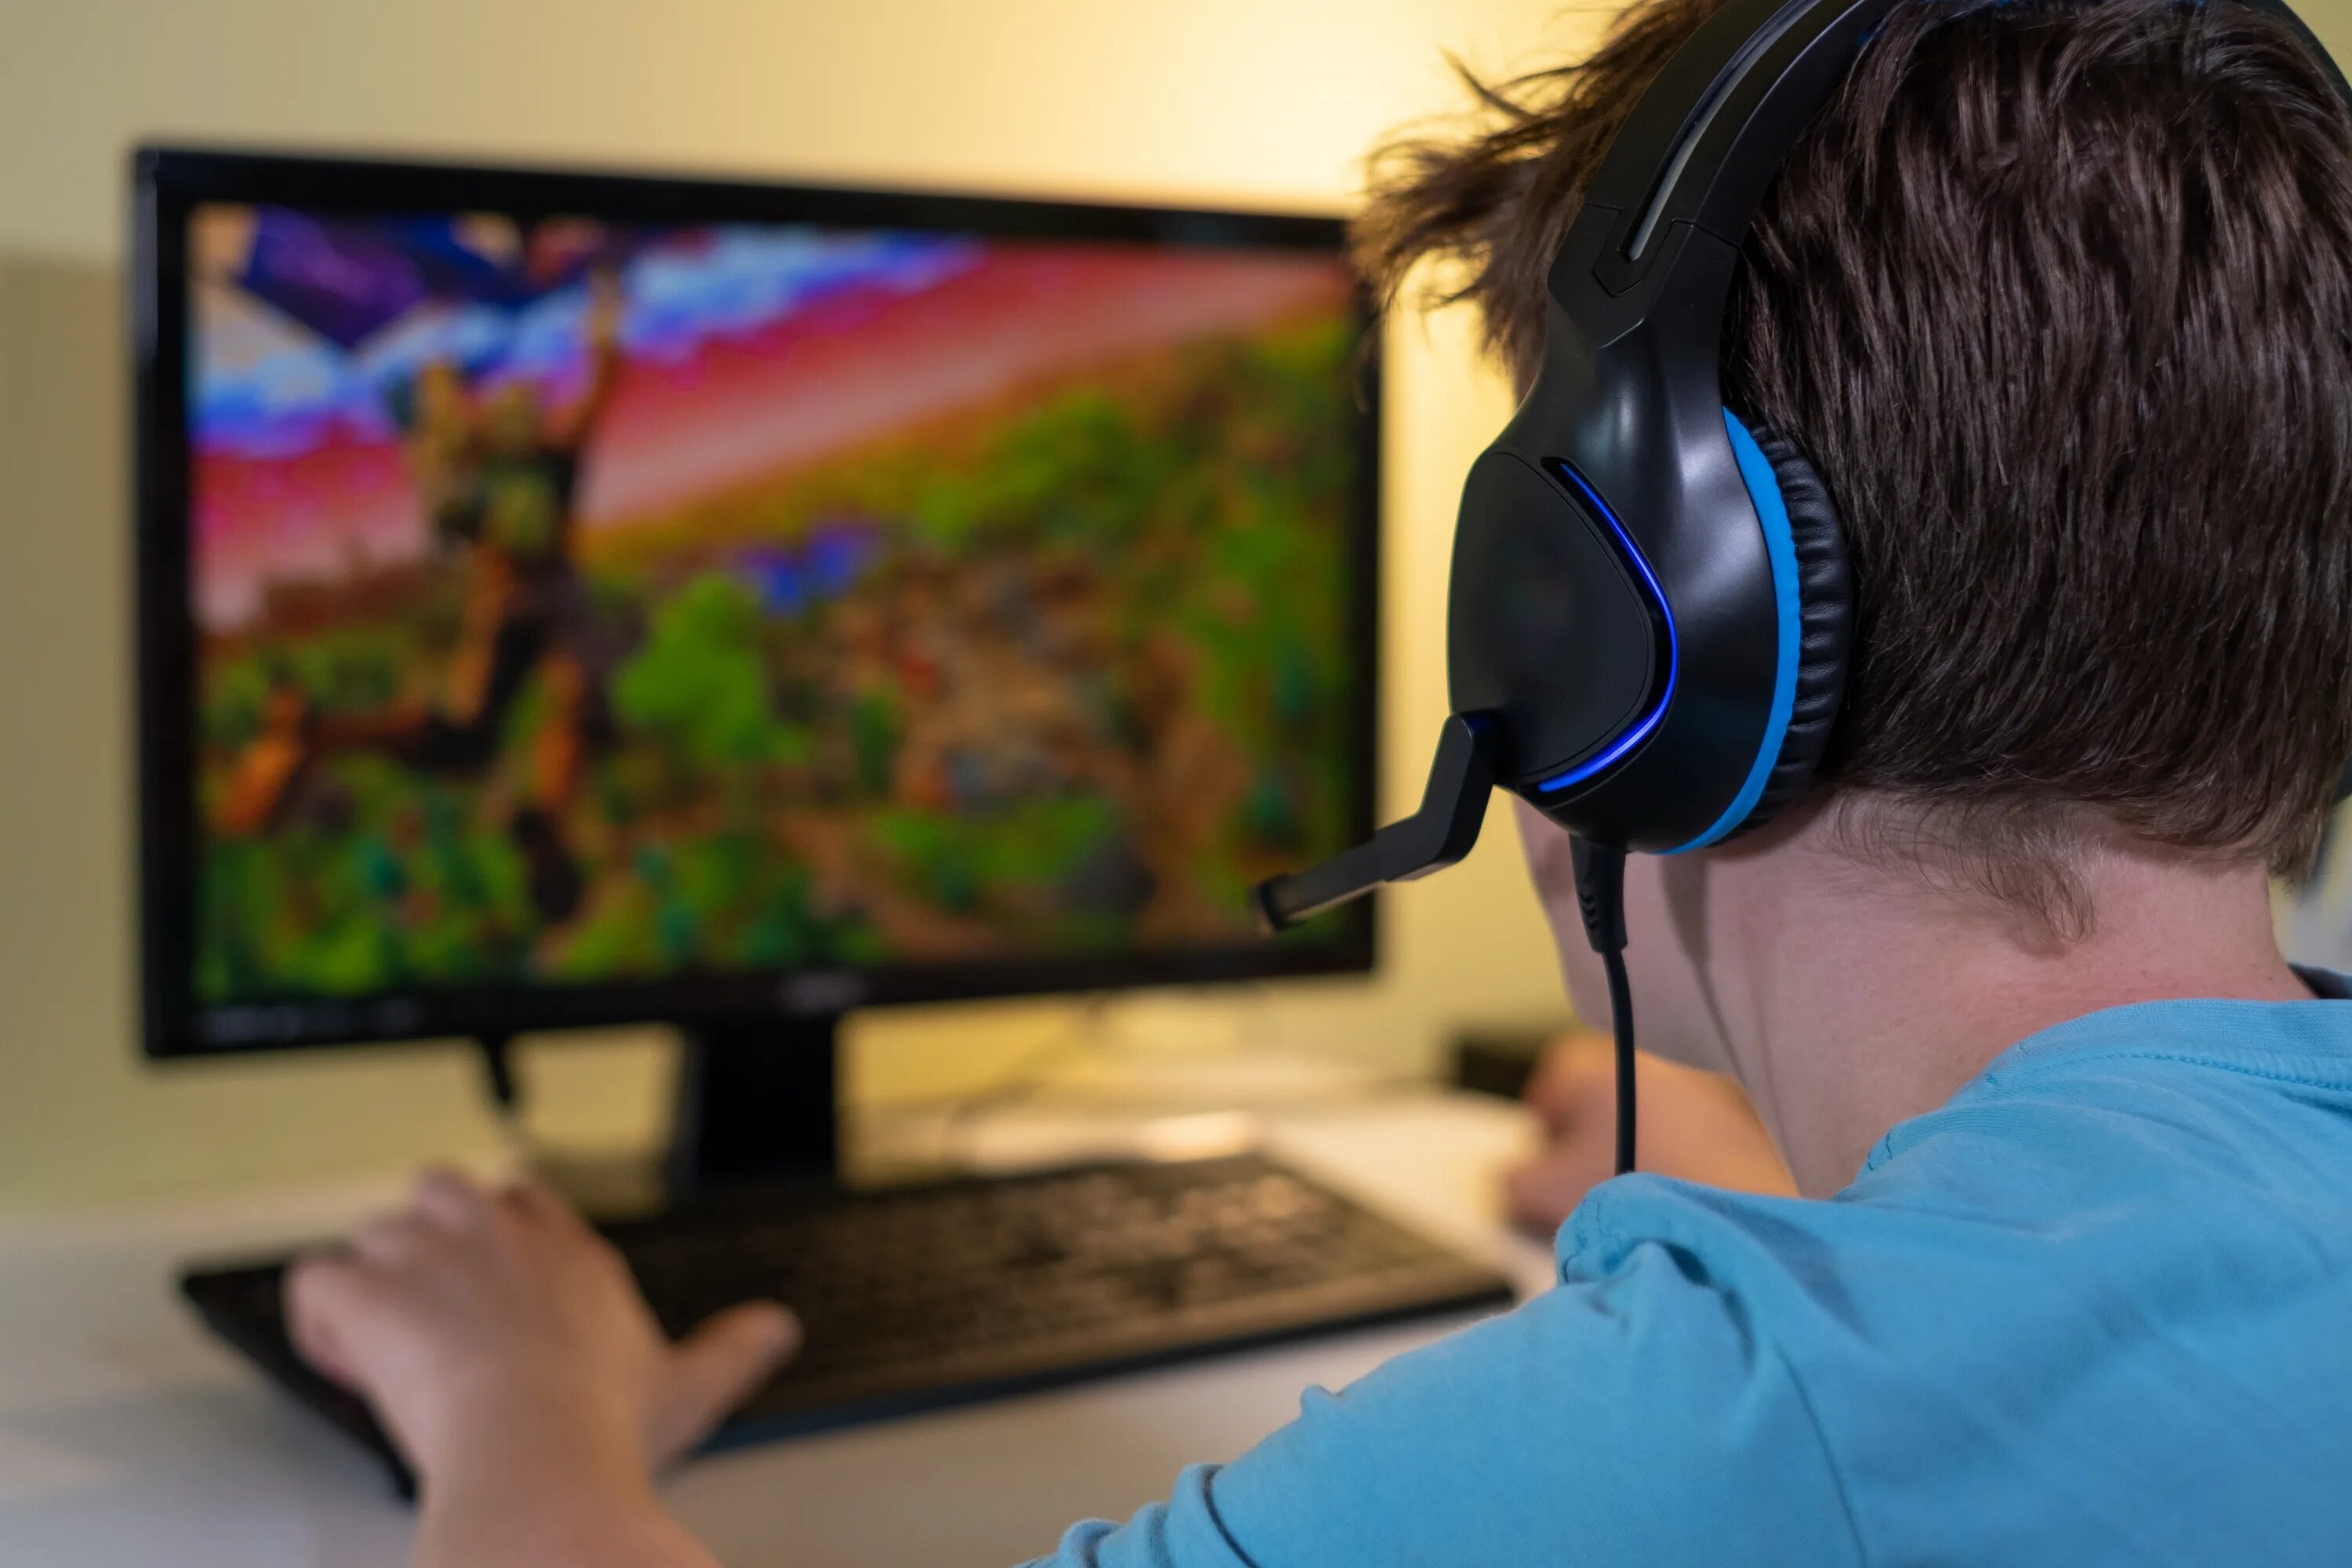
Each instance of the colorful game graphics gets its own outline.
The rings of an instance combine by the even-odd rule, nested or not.
[[[622,232],[580,219],[330,215],[212,205],[194,215],[190,405],[201,821],[198,995],[206,1002],[364,994],[407,986],[957,960],[1249,941],[1245,889],[1262,875],[1335,849],[1369,783],[1349,770],[1350,646],[1354,313],[1347,275],[1330,257],[747,226]]]

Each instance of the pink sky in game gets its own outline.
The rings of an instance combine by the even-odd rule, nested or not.
[[[996,246],[977,265],[918,291],[853,289],[745,333],[708,338],[675,363],[632,360],[586,460],[580,504],[583,530],[614,529],[707,494],[785,472],[915,424],[1160,345],[1239,330],[1345,302],[1349,285],[1337,263],[1324,257],[1112,247]],[[262,458],[200,448],[192,455],[196,614],[209,630],[230,631],[255,611],[268,581],[329,579],[425,555],[432,542],[392,438],[338,423],[316,444],[294,456]]]

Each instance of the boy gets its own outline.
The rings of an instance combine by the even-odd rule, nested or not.
[[[2221,0],[2022,0],[1986,6],[1914,3],[1893,12],[1790,159],[1750,238],[1723,361],[1734,405],[1798,439],[1839,502],[1857,568],[1859,662],[1824,781],[1800,807],[1748,838],[1633,870],[1629,914],[1645,1042],[1743,1083],[1803,1196],[1739,1195],[1641,1175],[1595,1189],[1562,1230],[1558,1289],[1365,1378],[1223,1468],[1198,1468],[1127,1526],[1079,1525],[1060,1546],[1069,1564],[1680,1563],[2340,1562],[2352,1535],[2352,1016],[2335,980],[2292,971],[2272,937],[2266,874],[2306,856],[2352,741],[2352,138],[2324,71],[2277,24]],[[298,1339],[319,1363],[370,1396],[424,1477],[420,1563],[707,1563],[646,1481],[786,1349],[794,1331],[778,1308],[740,1308],[679,1347],[662,1343],[614,1259],[549,1197],[428,1177],[414,1205],[291,1280]],[[1581,186],[1641,87],[1710,9],[1707,0],[1649,0],[1585,63],[1486,97],[1500,123],[1465,144],[1414,143],[1388,163],[1360,229],[1368,268],[1392,297],[1408,268],[1440,255],[1523,382],[1539,353],[1541,279]],[[1597,1016],[1561,835],[1524,814],[1521,829],[1580,1002]]]

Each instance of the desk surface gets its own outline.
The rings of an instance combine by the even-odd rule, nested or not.
[[[389,1183],[0,1225],[0,1563],[44,1565],[394,1568],[406,1561],[410,1521],[371,1459],[270,1389],[205,1335],[172,1291],[173,1268],[181,1258],[277,1246],[332,1232],[396,1194]],[[1444,1321],[1341,1336],[715,1457],[687,1467],[667,1488],[674,1507],[732,1568],[1009,1563],[1050,1549],[1064,1526],[1079,1517],[1120,1517],[1164,1492],[1184,1464],[1232,1456],[1290,1417],[1305,1386],[1336,1386],[1451,1326]],[[1349,1192],[1497,1261],[1531,1292],[1549,1278],[1547,1250],[1505,1232],[1493,1205],[1494,1171],[1529,1137],[1521,1115],[1496,1100],[1431,1094],[1267,1121],[1267,1145]]]

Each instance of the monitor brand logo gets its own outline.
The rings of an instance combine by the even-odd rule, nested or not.
[[[819,972],[791,975],[780,983],[777,993],[779,1004],[791,1014],[814,1016],[840,1013],[857,1006],[866,1000],[870,989],[866,980],[856,973],[838,972]]]

